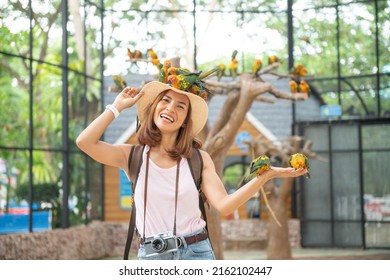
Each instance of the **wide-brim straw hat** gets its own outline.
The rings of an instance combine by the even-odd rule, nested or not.
[[[146,84],[141,90],[140,92],[144,92],[144,94],[137,103],[137,107],[138,117],[141,124],[142,124],[146,117],[147,109],[155,100],[159,94],[168,90],[171,90],[177,93],[182,94],[188,97],[190,103],[191,109],[191,113],[192,127],[191,136],[195,136],[201,132],[207,121],[208,117],[208,107],[207,103],[201,96],[185,91],[176,88],[167,84],[157,81],[151,81]]]

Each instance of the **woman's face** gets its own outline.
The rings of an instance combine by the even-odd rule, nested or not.
[[[163,97],[158,103],[156,109],[154,113],[154,122],[161,132],[177,132],[183,125],[188,113],[190,104],[188,98],[184,95],[175,92],[170,90],[165,93]]]

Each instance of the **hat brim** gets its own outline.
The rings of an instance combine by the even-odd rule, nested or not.
[[[191,113],[192,127],[191,136],[195,136],[201,132],[207,121],[208,115],[208,109],[207,102],[201,97],[195,94],[181,90],[175,88],[166,84],[162,83],[158,81],[153,81],[146,84],[141,90],[144,94],[137,103],[137,111],[139,120],[142,124],[146,117],[147,107],[153,103],[159,94],[165,91],[170,90],[183,95],[187,96],[190,102],[191,108]]]

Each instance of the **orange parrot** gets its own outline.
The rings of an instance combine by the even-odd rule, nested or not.
[[[294,80],[290,80],[290,89],[292,93],[298,93],[298,85],[296,81]]]
[[[302,93],[305,93],[309,95],[310,93],[310,88],[306,81],[305,80],[301,80],[298,87],[298,91]]]

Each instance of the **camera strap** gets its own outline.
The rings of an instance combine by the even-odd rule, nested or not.
[[[148,178],[149,168],[150,152],[150,148],[147,152],[146,168],[145,175],[144,197],[144,214],[143,233],[143,240],[145,240],[145,228],[146,212],[147,196]],[[176,236],[176,218],[177,210],[178,190],[179,177],[180,165],[180,159],[178,159],[177,162],[176,176],[175,191],[175,213],[174,218],[173,235]]]

